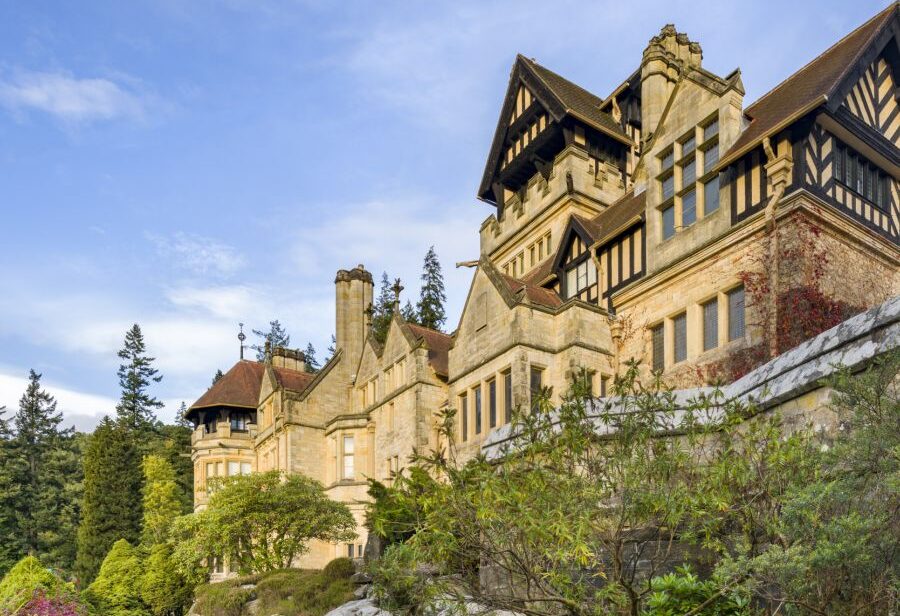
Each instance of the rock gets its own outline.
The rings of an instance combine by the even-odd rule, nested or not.
[[[370,584],[372,581],[372,576],[366,572],[362,571],[354,574],[350,579],[352,583],[359,585]]]
[[[358,599],[362,599],[367,598],[371,588],[371,584],[365,584],[357,587],[354,592],[354,596]]]
[[[383,610],[375,605],[371,599],[361,599],[346,603],[329,612],[324,616],[392,616],[390,612]]]

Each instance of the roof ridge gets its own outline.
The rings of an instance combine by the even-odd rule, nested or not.
[[[775,86],[758,98],[744,110],[744,115],[750,115],[751,110],[764,100],[782,88],[792,79],[838,47],[849,38],[873,22],[884,16],[897,8],[900,0],[895,0],[886,8],[876,14],[846,34],[822,52],[816,55],[801,67],[791,73]],[[852,64],[850,62],[840,74],[836,82],[841,81]],[[857,52],[853,59],[858,57],[860,52]]]
[[[406,325],[411,326],[409,327],[420,329],[437,334],[449,337],[450,335],[444,332],[416,323],[412,323],[406,322]]]
[[[602,113],[599,107],[603,104],[604,99],[596,94],[588,90],[582,86],[534,60],[526,57],[521,54],[516,55],[520,57],[527,63],[533,67],[547,72],[581,90],[587,94],[597,99],[600,103],[597,107],[597,111]],[[538,71],[535,71],[538,77],[551,92],[562,102],[565,98],[556,90],[552,86]]]

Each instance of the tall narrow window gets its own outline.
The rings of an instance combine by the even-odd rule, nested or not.
[[[663,239],[667,239],[673,236],[675,232],[675,210],[674,205],[670,205],[662,210],[662,229]]]
[[[709,139],[718,134],[719,123],[718,122],[718,118],[715,118],[706,125],[703,129],[703,140],[705,141]]]
[[[489,406],[489,427],[492,428],[496,427],[497,423],[497,401],[496,380],[492,379],[488,384],[488,390],[489,398],[488,402]]]
[[[652,363],[653,370],[660,371],[664,370],[665,362],[664,329],[664,325],[661,323],[651,329]]]
[[[608,394],[608,381],[609,377],[605,376],[600,376],[600,397],[606,397]]]
[[[468,404],[467,395],[465,393],[459,397],[459,412],[461,420],[461,441],[466,441],[468,437]]]
[[[674,175],[670,175],[662,180],[662,192],[663,200],[666,200],[672,197],[674,193]]]
[[[345,435],[343,438],[343,479],[353,479],[354,475],[354,437],[351,435]]]
[[[696,141],[694,136],[691,136],[682,142],[682,156],[685,156],[689,154],[694,150],[696,145]]]
[[[702,305],[703,311],[703,330],[704,350],[710,350],[718,346],[718,300],[714,299]]]
[[[728,302],[728,322],[729,340],[735,340],[741,338],[745,335],[745,300],[744,287],[742,286],[731,291],[727,294]]]
[[[704,167],[703,172],[708,174],[719,160],[719,152],[718,143],[716,143],[704,150]]]
[[[481,389],[480,385],[473,390],[475,410],[475,434],[480,434],[482,430],[482,398]]]
[[[530,380],[531,402],[532,410],[537,410],[539,403],[540,394],[542,386],[542,381],[543,369],[533,365],[530,370]]]
[[[717,175],[704,185],[704,216],[711,214],[719,208],[719,180]]]
[[[696,180],[696,158],[693,158],[682,166],[682,188],[686,188]]]
[[[504,416],[503,423],[508,423],[511,419],[513,407],[512,396],[512,376],[511,371],[508,371],[503,374],[504,388]]]
[[[683,361],[687,358],[687,325],[686,314],[683,313],[673,318],[674,350],[674,362],[677,363]]]
[[[682,196],[682,227],[687,227],[693,224],[696,220],[696,190],[691,190]]]

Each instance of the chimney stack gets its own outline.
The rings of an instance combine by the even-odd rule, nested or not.
[[[342,350],[346,360],[355,367],[360,358],[367,333],[367,309],[373,302],[373,277],[361,264],[350,270],[338,270],[335,281],[336,303],[336,350]]]
[[[305,354],[298,349],[288,349],[278,346],[273,349],[271,362],[273,367],[280,367],[298,371],[305,372],[307,368]]]
[[[644,51],[641,66],[641,114],[642,134],[646,144],[656,131],[664,109],[681,73],[689,68],[701,68],[702,50],[699,43],[690,41],[687,35],[677,32],[674,25],[668,24],[662,28],[658,35],[650,39],[647,47]]]

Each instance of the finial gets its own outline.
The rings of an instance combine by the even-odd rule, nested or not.
[[[371,329],[373,322],[374,308],[371,302],[367,306],[364,311],[367,329]]]
[[[244,324],[239,322],[239,326],[240,330],[237,337],[239,341],[240,345],[240,359],[243,360],[244,358],[244,351],[245,347],[244,342],[246,340],[246,336],[243,332],[243,328]]]
[[[392,288],[394,292],[394,303],[396,307],[399,307],[400,301],[400,294],[405,288],[402,286],[400,278],[396,278],[394,284]]]

